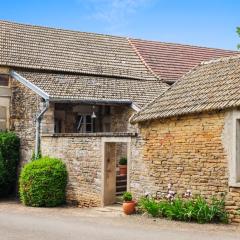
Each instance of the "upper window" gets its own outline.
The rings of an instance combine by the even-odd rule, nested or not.
[[[90,133],[95,132],[95,126],[94,119],[90,116],[92,115],[78,115],[76,121],[76,128],[77,132],[82,133]]]
[[[0,74],[0,86],[6,86],[6,88],[9,84],[9,75],[5,74]]]

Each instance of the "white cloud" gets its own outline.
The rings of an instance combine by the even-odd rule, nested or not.
[[[118,33],[119,30],[127,26],[130,20],[135,14],[140,7],[144,7],[147,4],[153,1],[154,0],[90,0],[86,1],[78,0],[78,2],[80,2],[86,5],[86,4],[91,8],[92,14],[90,14],[89,18],[99,21],[103,22],[105,25],[106,30],[112,33]]]

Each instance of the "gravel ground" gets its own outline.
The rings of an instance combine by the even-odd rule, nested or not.
[[[160,219],[155,219],[139,215],[125,216],[122,212],[119,206],[100,208],[84,209],[67,207],[59,208],[33,208],[25,207],[15,202],[0,202],[0,239],[7,240],[26,240],[30,239],[37,240],[84,240],[86,239],[91,240],[95,239],[104,240],[136,239],[141,240],[149,239],[154,240],[171,240],[169,239],[186,240],[190,239],[199,240],[225,240],[240,239],[240,225],[224,225],[206,224],[202,225],[198,224],[177,222]]]

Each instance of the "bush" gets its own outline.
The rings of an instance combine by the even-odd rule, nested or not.
[[[132,201],[132,194],[129,192],[125,192],[123,195],[123,200],[126,201]]]
[[[223,199],[219,200],[213,197],[209,203],[201,196],[196,197],[191,199],[186,199],[177,197],[171,201],[163,200],[158,201],[152,198],[144,198],[140,199],[139,203],[139,207],[142,211],[147,213],[154,217],[165,217],[169,219],[181,221],[192,221],[200,223],[217,223],[219,222],[224,223],[228,223],[228,216],[224,208],[225,205]]]
[[[67,181],[67,173],[65,164],[61,160],[54,158],[44,157],[42,158],[31,162],[25,165],[21,172],[19,181],[20,185],[20,198],[23,203],[28,206],[39,207],[52,207],[60,205],[65,203],[65,192]]]
[[[13,193],[15,189],[17,180],[17,171],[19,160],[19,153],[20,141],[16,134],[12,132],[0,132],[0,197],[6,197]]]

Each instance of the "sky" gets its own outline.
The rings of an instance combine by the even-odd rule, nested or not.
[[[67,29],[89,32],[93,32],[107,34],[130,37],[152,40],[203,46],[236,50],[236,47],[240,40],[236,33],[236,27],[240,25],[240,0],[11,0],[5,1],[1,0],[1,4],[0,19],[23,23]]]

